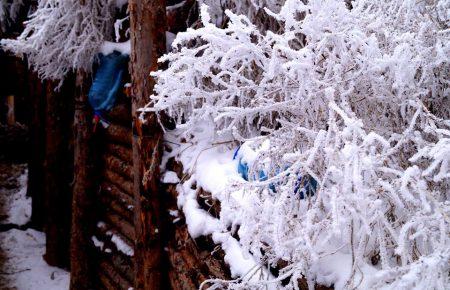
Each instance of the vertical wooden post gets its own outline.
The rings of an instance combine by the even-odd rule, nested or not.
[[[94,289],[90,259],[91,237],[94,229],[93,208],[93,193],[94,177],[92,176],[94,163],[92,157],[92,140],[93,136],[91,120],[91,115],[88,104],[87,92],[83,84],[86,79],[83,73],[79,72],[76,79],[77,91],[75,98],[74,129],[74,182],[72,202],[71,249],[70,247],[71,272],[70,289],[75,290],[85,290]]]
[[[68,268],[70,263],[69,255],[70,239],[71,213],[72,179],[73,181],[73,153],[72,149],[73,133],[72,129],[73,119],[73,98],[74,84],[72,76],[68,76],[61,90],[57,92],[54,91],[55,83],[47,80],[45,135],[45,159],[44,164],[45,174],[44,178],[45,182],[45,190],[44,195],[46,214],[45,230],[46,236],[46,251],[44,258],[49,265]]]
[[[11,126],[15,124],[15,108],[14,95],[8,95],[6,100],[7,108],[7,124]]]
[[[30,148],[28,164],[28,178],[27,195],[32,198],[32,210],[31,221],[32,227],[38,230],[43,230],[45,219],[46,221],[46,211],[44,205],[44,193],[45,189],[44,178],[45,133],[45,100],[46,102],[45,94],[41,80],[38,78],[37,73],[29,73],[28,82],[29,86],[29,90],[28,94],[29,98],[28,102],[30,107],[29,111],[30,115],[29,130]]]
[[[134,193],[134,219],[136,236],[135,241],[135,254],[134,259],[135,267],[135,290],[143,290],[162,289],[162,257],[163,249],[161,237],[161,213],[160,194],[158,190],[158,172],[161,155],[162,133],[153,114],[147,114],[142,120],[136,110],[142,107],[148,102],[155,82],[149,77],[149,72],[157,70],[157,60],[165,51],[166,11],[166,0],[129,0],[131,35],[131,56],[130,69],[132,80],[133,147]]]

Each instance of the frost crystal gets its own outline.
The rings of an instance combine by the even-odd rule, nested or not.
[[[266,149],[259,149],[249,173],[264,169],[270,177],[265,181],[252,181],[234,186],[230,184],[223,191],[229,196],[241,190],[254,201],[251,207],[221,203],[221,225],[238,228],[239,244],[264,265],[276,266],[283,261],[289,265],[279,270],[279,277],[290,280],[285,289],[297,289],[298,278],[305,277],[309,283],[334,284],[337,289],[389,287],[407,289],[442,289],[449,285],[450,229],[449,179],[450,125],[449,75],[450,71],[449,1],[431,1],[389,0],[385,1],[289,0],[264,10],[272,24],[258,23],[251,12],[259,1],[246,1],[248,11],[232,4],[226,12],[227,26],[217,25],[218,7],[202,7],[202,27],[178,34],[173,44],[173,51],[159,60],[168,64],[167,68],[153,74],[157,81],[154,94],[147,110],[163,111],[174,118],[187,139],[194,144],[198,124],[210,124],[214,129],[216,138],[249,144],[257,148],[269,143]],[[299,174],[312,176],[318,183],[317,194],[304,200],[297,199],[293,192]],[[227,282],[214,280],[217,287],[263,289],[270,282],[241,280]],[[196,227],[194,233],[202,234],[206,227]],[[266,188],[270,184],[276,185],[276,194]],[[193,164],[188,170],[200,175]]]

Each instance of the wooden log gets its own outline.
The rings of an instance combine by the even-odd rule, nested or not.
[[[132,196],[124,191],[123,191],[113,184],[109,182],[105,181],[101,183],[101,188],[102,192],[105,192],[110,195],[114,198],[119,201],[125,206],[128,208],[129,205],[133,205],[133,201]]]
[[[194,241],[190,236],[185,225],[176,227],[174,240],[178,242],[178,250],[184,258],[185,261],[189,261],[190,265],[195,265],[192,267],[201,270],[202,275],[198,276],[201,283],[207,277],[211,277],[223,279],[231,279],[231,274],[228,267],[223,259],[225,253],[221,250],[214,252],[221,254],[213,256],[210,249],[214,249],[216,245],[215,245],[211,238],[206,238]]]
[[[181,250],[180,253],[187,266],[187,274],[198,288],[198,287],[203,281],[207,279],[207,278],[202,272],[202,267],[199,267],[203,264],[201,260],[199,260],[199,256],[198,251],[191,251],[192,247],[191,249],[186,248],[186,249]],[[207,270],[205,273],[208,274]]]
[[[132,164],[132,149],[121,145],[119,144],[108,143],[106,146],[106,151],[110,154],[115,156],[124,162],[126,162],[130,164]]]
[[[166,49],[166,0],[145,1],[135,0],[129,0],[131,55],[130,68],[132,84],[133,150],[134,182],[134,221],[136,232],[134,261],[135,265],[135,289],[157,290],[162,289],[163,261],[163,255],[161,195],[159,191],[159,168],[162,152],[162,133],[154,114],[145,115],[146,123],[141,121],[138,109],[144,107],[149,101],[148,97],[153,93],[154,79],[149,77],[149,72],[158,70],[158,58],[164,54]]]
[[[119,188],[123,191],[132,196],[133,190],[133,183],[120,175],[110,170],[106,169],[103,173],[106,180]]]
[[[132,284],[134,280],[134,272],[132,258],[131,260],[129,256],[124,255],[112,254],[108,254],[104,255],[105,260],[117,270],[123,278],[127,280],[130,284]]]
[[[113,288],[114,290],[119,289],[127,290],[132,287],[132,284],[125,279],[121,274],[117,272],[115,268],[111,266],[108,262],[104,261],[100,262],[100,267],[105,273],[108,278],[113,282],[115,287]]]
[[[124,255],[108,255],[108,258],[113,266],[120,271],[121,275],[128,281],[132,284],[134,280],[134,275],[133,262],[131,259],[127,259]]]
[[[115,106],[114,106],[108,114],[109,119],[114,123],[117,123],[131,129],[132,121],[131,110],[131,106],[132,105],[123,103]]]
[[[123,218],[128,222],[132,224],[133,222],[133,212],[122,203],[116,200],[110,196],[104,195],[103,194],[100,198],[103,207],[105,207],[109,210],[112,211],[117,214]]]
[[[73,137],[74,100],[75,84],[73,76],[68,76],[65,80],[61,90],[57,92],[55,91],[56,83],[47,81],[46,91],[45,154],[44,168],[46,220],[44,229],[46,234],[46,251],[44,258],[49,265],[65,268],[70,267],[70,241],[71,215],[73,171],[74,158],[72,145]]]
[[[112,234],[113,234],[117,236],[131,247],[132,247],[133,243],[132,241],[133,240],[128,237],[126,237],[124,233],[120,231],[120,226],[117,225],[111,222],[108,217],[105,216],[103,221],[105,225],[101,228],[97,228],[97,230],[96,234],[99,239],[105,242],[105,244],[109,245],[110,248],[117,249],[117,250],[116,254],[119,253],[123,255],[129,257],[126,255],[118,250],[116,246],[112,241],[111,243],[111,238]]]
[[[186,226],[182,225],[183,226],[178,226],[175,230],[175,234],[174,239],[177,245],[173,245],[173,247],[177,253],[174,255],[178,255],[183,259],[183,264],[182,268],[185,273],[192,281],[196,286],[197,289],[201,283],[209,277],[209,272],[202,260],[200,260],[200,253],[195,244],[193,239],[188,234]],[[176,264],[172,264],[172,267],[177,268],[182,267]]]
[[[79,90],[76,96],[76,101],[74,122],[75,128],[74,165],[74,182],[72,202],[71,250],[70,248],[71,264],[71,269],[70,290],[87,290],[92,289],[94,284],[92,266],[90,259],[89,251],[91,243],[91,236],[94,231],[93,200],[94,184],[92,175],[94,168],[94,163],[92,159],[92,141],[93,135],[91,121],[91,115],[87,98],[87,93],[86,89],[83,85],[86,78],[84,74],[80,72],[77,76],[77,85]]]
[[[103,247],[103,251],[100,251],[98,258],[96,260],[97,262],[104,261],[108,263],[114,267],[126,280],[132,284],[134,280],[134,273],[132,257],[125,254],[118,250],[116,246],[111,240],[111,235],[105,233],[108,231],[113,231],[111,230],[103,229],[95,234],[98,240],[104,243]],[[122,238],[123,238],[120,234],[114,233]],[[107,248],[111,251],[106,251]],[[102,271],[97,269],[98,272]]]
[[[124,145],[129,146],[131,146],[132,142],[132,130],[129,128],[116,124],[110,124],[105,130],[105,135],[107,140]]]
[[[108,154],[104,154],[106,155],[103,155],[103,159],[105,168],[109,169],[114,172],[120,174],[120,175],[128,180],[132,181],[133,179],[133,175],[132,166],[129,164],[121,160],[114,156]]]
[[[198,286],[195,285],[191,279],[188,274],[188,266],[179,252],[175,250],[171,247],[168,247],[168,255],[169,261],[173,268],[169,272],[169,278],[172,285],[172,289],[183,289],[189,290],[194,289],[198,289]],[[175,272],[175,275],[171,274]]]
[[[121,218],[120,216],[113,213],[106,213],[104,218],[113,228],[115,230],[125,238],[126,238],[126,242],[133,248],[133,242],[135,238],[135,231],[133,226],[129,223]]]
[[[226,280],[231,278],[228,267],[224,267],[224,263],[222,263],[216,259],[208,252],[207,255],[201,255],[201,259],[205,265],[205,266],[208,270],[209,276],[212,277]]]
[[[8,95],[6,99],[7,110],[7,114],[6,121],[7,119],[7,124],[11,126],[15,124],[15,102],[14,95]]]
[[[99,280],[100,280],[101,287],[106,290],[116,290],[117,288],[114,282],[115,281],[112,281],[104,271],[100,268],[97,272]]]
[[[27,196],[31,197],[32,208],[31,221],[33,228],[43,231],[46,214],[44,199],[45,186],[44,177],[45,131],[45,100],[46,100],[42,82],[38,78],[37,73],[30,73],[29,78],[29,93],[31,105],[31,121],[29,125],[30,148],[34,148],[30,152],[28,164],[28,177]]]
[[[183,289],[182,286],[182,281],[180,280],[181,278],[176,271],[172,270],[169,269],[168,274],[168,280],[170,285],[170,289]]]

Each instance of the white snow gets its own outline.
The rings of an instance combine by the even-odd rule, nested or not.
[[[161,179],[162,182],[168,184],[175,184],[180,182],[180,180],[175,172],[171,171],[165,171]]]
[[[32,229],[23,230],[12,229],[0,233],[0,289],[37,290],[64,290],[69,289],[70,274],[65,270],[50,266],[42,259],[45,252],[45,234]],[[24,225],[29,221],[31,213],[31,199],[26,196],[27,186],[27,170],[25,170],[18,178],[19,189],[14,193],[10,194],[2,189],[1,196],[7,216],[7,219],[3,222],[19,225]]]
[[[215,232],[212,236],[214,242],[221,245],[225,254],[224,261],[230,265],[230,270],[232,277],[244,277],[248,274],[258,266],[258,262],[249,254],[244,252],[240,246],[238,241],[228,234],[224,233]]]
[[[107,231],[106,234],[109,236],[111,236],[111,240],[115,245],[117,249],[118,250],[123,253],[129,256],[134,256],[134,249],[126,242],[120,237],[112,232],[111,231]]]
[[[200,207],[197,201],[197,191],[193,187],[194,183],[210,193],[216,198],[222,202],[222,209],[226,209],[228,203],[226,201],[243,206],[251,206],[246,198],[238,192],[233,192],[230,197],[226,194],[229,183],[243,180],[237,171],[237,160],[232,160],[234,150],[223,146],[211,144],[211,136],[212,132],[208,126],[203,125],[197,128],[198,138],[198,143],[193,146],[189,144],[184,144],[163,157],[163,166],[171,156],[175,156],[181,161],[186,172],[191,174],[190,178],[177,186],[178,196],[178,205],[183,211],[190,236],[194,238],[202,236],[212,235],[213,241],[221,246],[225,253],[225,261],[229,266],[233,277],[241,277],[253,282],[262,279],[273,279],[272,275],[248,252],[243,249],[240,244],[227,229],[227,221],[234,219],[231,217],[215,218]],[[166,139],[171,143],[180,144],[179,130],[165,135]],[[170,212],[172,216],[179,215],[174,212]],[[275,282],[269,288],[275,287]],[[254,275],[259,270],[260,274]],[[172,222],[178,222],[178,218]]]
[[[166,36],[166,51],[171,51],[172,47],[172,43],[173,43],[176,37],[176,34],[172,33],[168,31],[167,30],[165,34]]]
[[[104,242],[103,242],[99,240],[98,239],[96,236],[92,236],[91,239],[94,244],[94,246],[98,248],[99,248],[102,252],[104,247]]]
[[[449,286],[450,211],[449,194],[450,111],[447,80],[449,74],[450,36],[447,24],[449,1],[365,0],[351,1],[352,9],[342,0],[297,0],[225,1],[227,25],[217,25],[217,20],[223,12],[218,1],[203,0],[200,11],[203,26],[178,33],[173,45],[178,47],[160,58],[164,68],[150,74],[157,80],[151,102],[142,111],[163,112],[176,122],[177,130],[166,135],[169,146],[174,145],[163,161],[162,168],[169,157],[175,157],[184,164],[183,179],[178,185],[178,204],[185,216],[191,236],[225,234],[234,237],[244,253],[251,254],[257,263],[277,265],[280,260],[286,261],[289,266],[280,270],[280,275],[290,280],[284,289],[297,289],[297,278],[304,277],[311,288],[315,283],[334,284],[337,289],[367,288],[420,289],[443,289]],[[270,179],[245,181],[238,175],[233,153],[238,145],[242,145],[239,158],[250,166],[250,175],[264,171]],[[220,202],[220,217],[214,218],[196,202],[200,186]],[[297,193],[297,185],[303,176],[310,176],[318,182],[316,195],[303,198]],[[265,282],[251,283],[245,279],[225,282],[227,288],[262,288]],[[268,19],[256,14],[258,7],[265,7]],[[214,287],[224,286],[215,280]],[[273,185],[276,191],[267,188]]]
[[[104,42],[100,48],[100,53],[104,54],[102,55],[107,55],[113,53],[114,51],[121,52],[119,53],[130,55],[131,49],[131,43],[129,39],[128,41],[122,42],[116,42],[104,41]]]
[[[125,5],[128,4],[128,0],[116,0],[116,7],[120,9],[121,8]]]
[[[2,268],[4,272],[0,273],[0,288],[4,282],[6,289],[31,290],[64,290],[69,289],[69,284],[70,276],[68,272],[55,267],[48,266],[42,257],[45,252],[45,234],[31,229],[23,231],[13,229],[6,232],[0,232],[0,246],[1,250],[5,255],[5,260]]]
[[[19,190],[12,194],[7,197],[5,207],[7,218],[1,223],[9,223],[19,225],[23,225],[27,223],[30,219],[31,215],[31,199],[26,195],[27,191],[27,180],[28,170],[24,170],[26,171],[19,177],[18,181],[20,186]]]

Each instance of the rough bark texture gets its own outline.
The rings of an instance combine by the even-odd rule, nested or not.
[[[65,268],[68,268],[70,263],[69,254],[70,237],[71,215],[71,205],[73,170],[73,136],[72,132],[73,116],[73,101],[74,83],[72,77],[68,77],[60,91],[54,92],[55,85],[51,82],[47,82],[46,111],[46,128],[45,175],[45,205],[47,213],[45,226],[46,240],[46,253],[44,257],[48,264]]]
[[[84,290],[93,289],[92,280],[91,274],[93,274],[90,259],[91,238],[93,231],[94,224],[93,209],[93,177],[92,142],[93,138],[92,134],[91,113],[88,104],[86,90],[83,86],[84,74],[79,73],[77,77],[77,83],[79,91],[76,96],[75,103],[74,127],[75,134],[74,163],[74,183],[72,203],[71,255],[71,274],[70,289],[77,290]]]
[[[157,59],[165,52],[166,10],[166,0],[143,1],[129,0],[131,36],[131,57],[130,70],[132,78],[132,100],[133,134],[134,195],[135,249],[135,289],[162,289],[162,264],[163,246],[161,236],[161,213],[160,194],[158,188],[158,171],[161,155],[162,134],[159,128],[154,115],[147,115],[144,123],[139,117],[137,109],[145,105],[148,101],[153,89],[154,82],[149,76],[150,72],[158,69]]]
[[[44,183],[44,170],[45,134],[45,95],[43,90],[43,86],[36,73],[30,73],[29,82],[29,96],[31,111],[29,128],[30,148],[34,149],[29,151],[28,172],[28,178],[27,195],[32,198],[32,208],[31,223],[34,228],[38,230],[43,230],[45,218],[44,195],[45,186]]]

